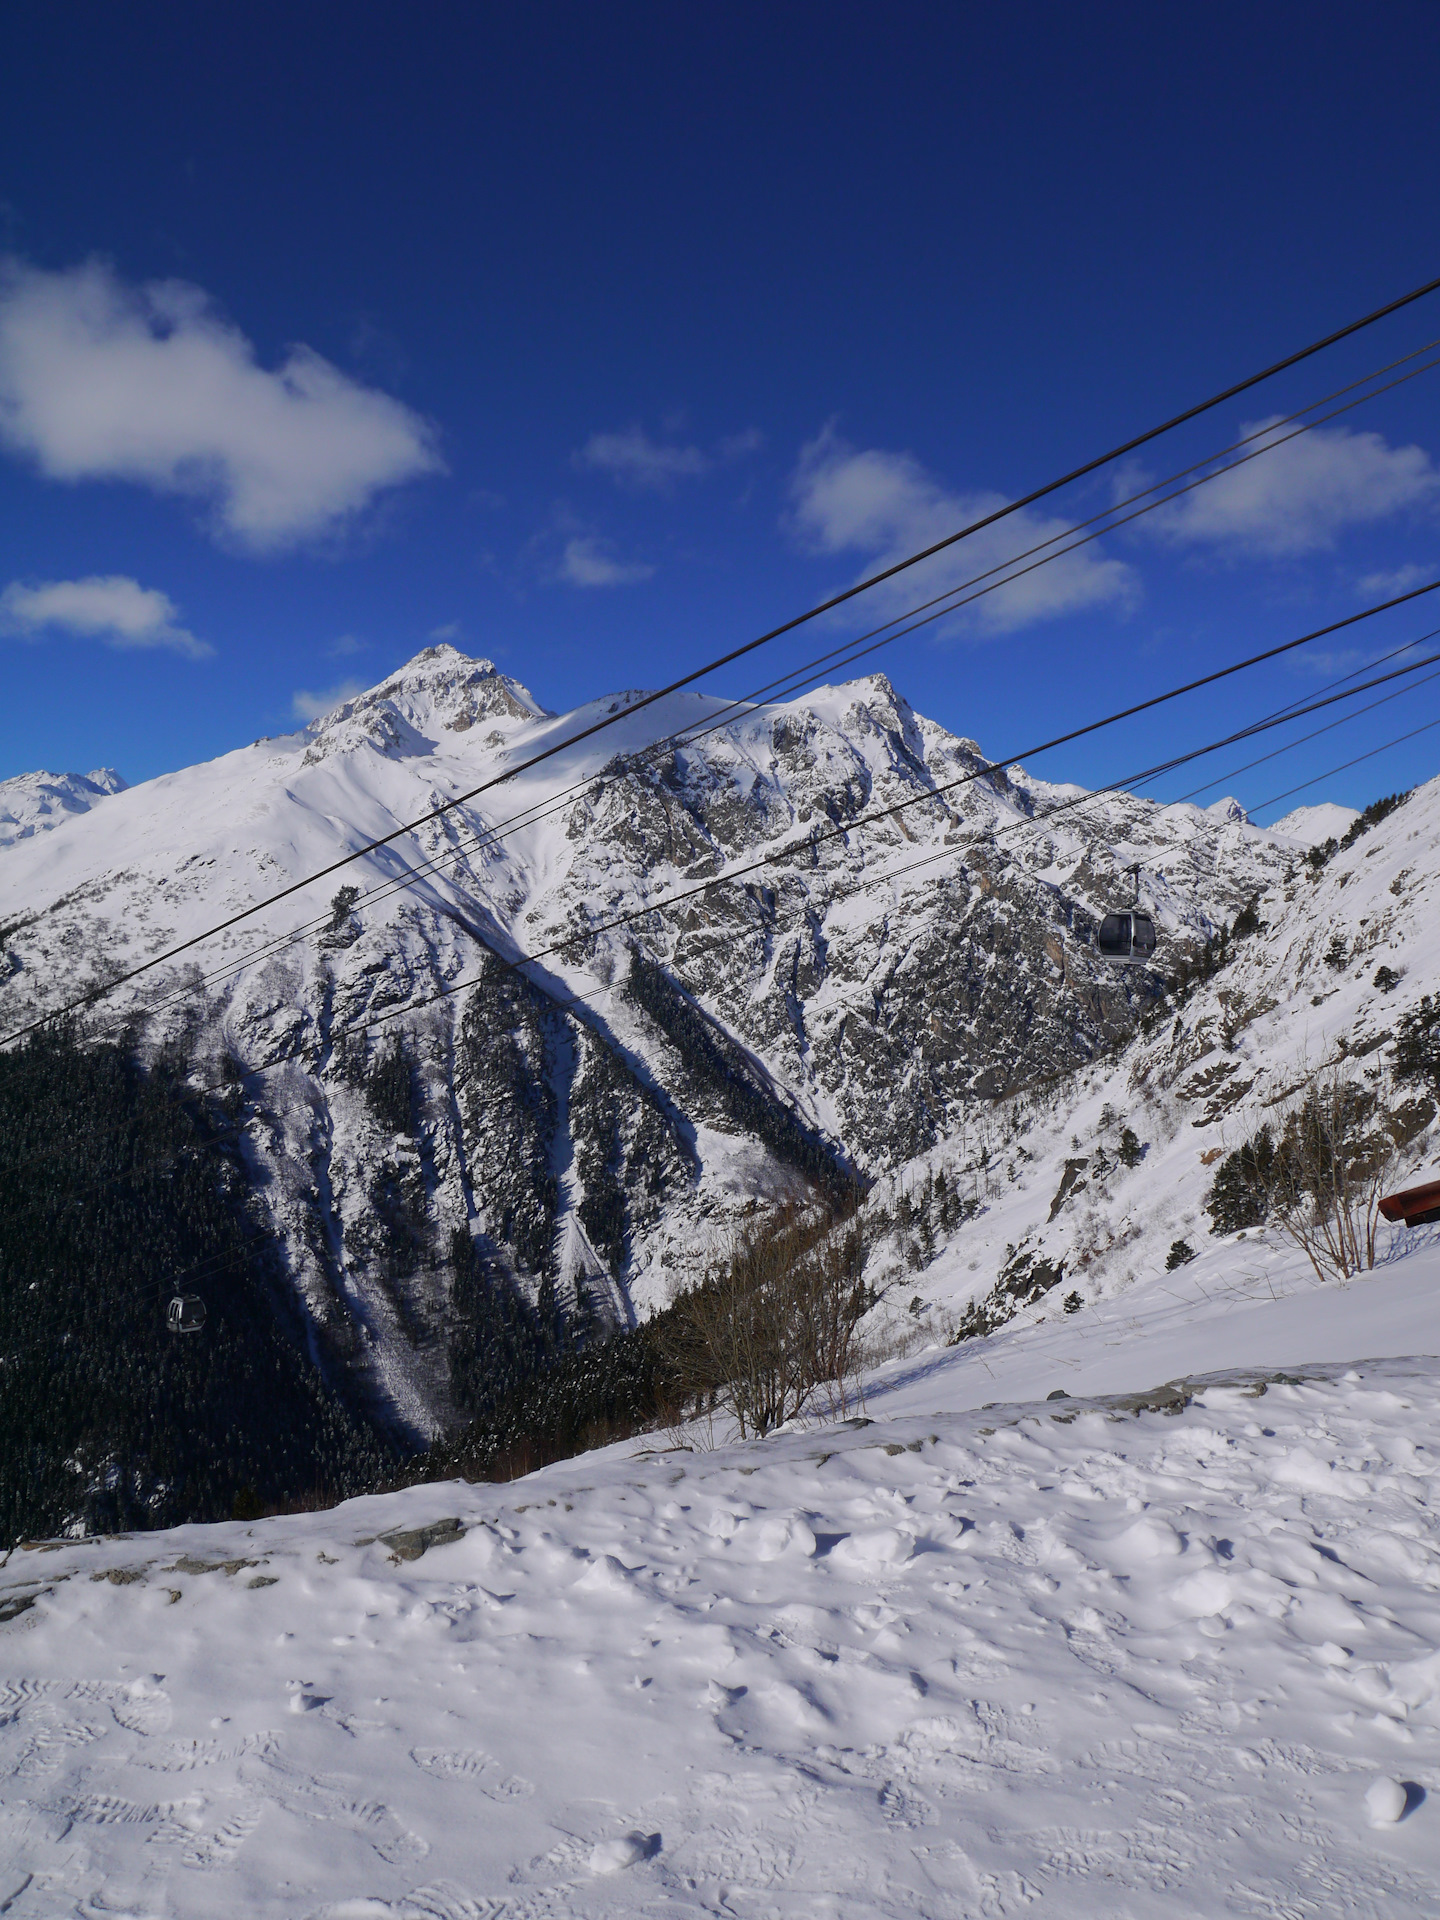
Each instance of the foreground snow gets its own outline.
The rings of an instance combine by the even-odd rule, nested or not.
[[[1440,1747],[1440,1569],[1430,1503],[1440,1448],[1440,1360],[1348,1357],[1425,1351],[1440,1253],[1423,1247],[1377,1278],[1321,1293],[1291,1269],[1217,1306],[1214,1287],[1176,1274],[1106,1307],[891,1364],[869,1393],[870,1420],[698,1453],[614,1446],[501,1488],[453,1484],[353,1502],[324,1514],[14,1552],[0,1577],[0,1910],[12,1915],[261,1915],[448,1920],[539,1915],[954,1916],[1399,1915],[1440,1910]],[[1184,1396],[1119,1394],[1185,1370],[1212,1374]]]

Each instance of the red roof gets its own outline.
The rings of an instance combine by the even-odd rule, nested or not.
[[[1404,1221],[1409,1226],[1423,1223],[1417,1216],[1428,1216],[1440,1209],[1440,1179],[1381,1198],[1379,1204],[1381,1213],[1388,1220],[1394,1222]]]

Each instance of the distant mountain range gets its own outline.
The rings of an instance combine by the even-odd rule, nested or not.
[[[104,798],[125,790],[128,783],[112,769],[104,768],[85,775],[38,771],[0,781],[0,847],[46,832],[77,814],[84,813]]]

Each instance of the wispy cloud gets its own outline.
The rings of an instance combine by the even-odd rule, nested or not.
[[[635,583],[651,578],[656,569],[651,565],[635,562],[623,562],[615,557],[611,543],[594,534],[575,534],[565,540],[556,569],[557,577],[568,584],[581,588],[611,587]]]
[[[1440,477],[1428,454],[1419,445],[1391,446],[1379,433],[1341,428],[1319,428],[1289,440],[1146,516],[1137,526],[1149,536],[1173,545],[1205,545],[1272,558],[1287,558],[1332,548],[1341,533],[1435,501]],[[1277,419],[1244,424],[1244,436],[1282,430]]]
[[[1391,663],[1409,651],[1423,648],[1434,649],[1434,640],[1422,637],[1394,650],[1364,650],[1356,648],[1318,649],[1288,656],[1285,663],[1287,670],[1298,675],[1329,678],[1350,677],[1374,666]]]
[[[607,473],[621,487],[636,491],[671,492],[681,479],[701,477],[717,466],[747,457],[764,445],[764,435],[755,427],[720,439],[713,454],[694,444],[683,444],[673,439],[655,439],[638,423],[620,431],[595,433],[571,458],[576,469]]]
[[[433,642],[447,642],[454,643],[462,637],[462,629],[459,621],[451,621],[435,627],[429,631],[427,638]]]
[[[320,718],[365,690],[364,683],[348,678],[329,689],[321,691],[296,690],[292,696],[291,706],[294,717],[308,722]]]
[[[129,287],[102,261],[52,273],[11,259],[0,265],[0,439],[56,480],[121,479],[209,502],[213,532],[232,545],[259,552],[280,549],[334,530],[385,488],[442,468],[435,431],[425,420],[391,396],[357,383],[305,345],[293,345],[274,371],[259,366],[252,344],[198,287],[174,280]]]
[[[1344,648],[1330,651],[1322,650],[1288,656],[1284,664],[1288,671],[1298,675],[1331,678],[1347,676],[1368,665],[1380,656],[1366,653],[1357,649]]]
[[[1366,574],[1359,579],[1357,586],[1362,595],[1368,599],[1382,599],[1395,598],[1440,577],[1440,565],[1409,563],[1390,570],[1383,570]]]
[[[351,657],[367,650],[369,643],[352,634],[346,634],[341,636],[326,649],[327,658],[342,658]]]
[[[526,543],[519,556],[523,569],[543,582],[584,589],[612,588],[644,582],[654,576],[657,567],[649,563],[624,557],[613,541],[563,500],[554,503],[549,520]]]
[[[860,553],[866,556],[865,574],[881,570],[1007,504],[1001,494],[990,492],[951,493],[909,454],[855,449],[829,427],[803,448],[791,485],[792,525],[802,542],[818,554]],[[1130,605],[1139,595],[1132,569],[1091,547],[1056,559],[1014,583],[984,595],[959,616],[981,632],[1000,633],[1085,608]],[[1064,531],[1067,522],[1024,509],[873,591],[867,602],[887,613],[939,595]]]
[[[128,576],[110,575],[51,582],[12,582],[0,595],[0,631],[34,641],[58,633],[97,639],[116,649],[165,649],[196,659],[212,656],[215,649],[179,624],[177,607],[164,591],[145,588]]]
[[[698,446],[656,441],[638,424],[620,431],[595,433],[571,458],[577,469],[605,472],[620,484],[637,490],[669,492],[681,478],[700,476],[709,471],[713,461]]]

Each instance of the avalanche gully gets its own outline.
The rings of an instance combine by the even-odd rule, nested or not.
[[[1344,1280],[1315,1267],[1275,1215],[1220,1206],[1220,1178],[1325,1084],[1361,1103],[1395,1186],[1434,1175],[1437,1086],[1398,1047],[1440,994],[1440,780],[1373,819],[1308,808],[1266,834],[1232,806],[1164,808],[1118,792],[1043,818],[1077,793],[1011,767],[621,932],[586,935],[600,921],[984,763],[875,677],[727,717],[715,731],[636,761],[656,721],[625,723],[355,865],[359,899],[301,896],[114,997],[142,1051],[180,1045],[198,1080],[231,1068],[256,1212],[276,1236],[319,1353],[363,1383],[377,1414],[424,1438],[455,1419],[441,1340],[449,1298],[439,1247],[459,1228],[524,1292],[549,1284],[602,1328],[648,1314],[703,1267],[747,1205],[837,1170],[864,1183],[871,1307],[861,1397],[846,1419],[805,1416],[757,1441],[708,1418],[595,1450],[510,1483],[421,1485],[314,1513],[16,1546],[0,1566],[0,1912],[471,1920],[569,1915],[1205,1917],[1434,1914],[1440,1889],[1440,1559],[1431,1494],[1440,1457],[1439,1228],[1379,1228],[1375,1264]],[[467,789],[627,698],[557,718],[489,665],[438,647],[302,733],[48,814],[0,856],[0,1016],[8,1028]],[[1152,977],[1106,969],[1092,933],[1137,862],[1165,959]],[[676,699],[659,727],[699,731],[722,703]],[[401,1100],[383,1116],[373,1076],[399,1057]],[[403,1045],[344,1031],[392,1010]],[[501,966],[566,935],[577,943],[520,973]],[[428,861],[422,881],[372,902],[365,893]],[[306,939],[254,951],[318,916]]]

